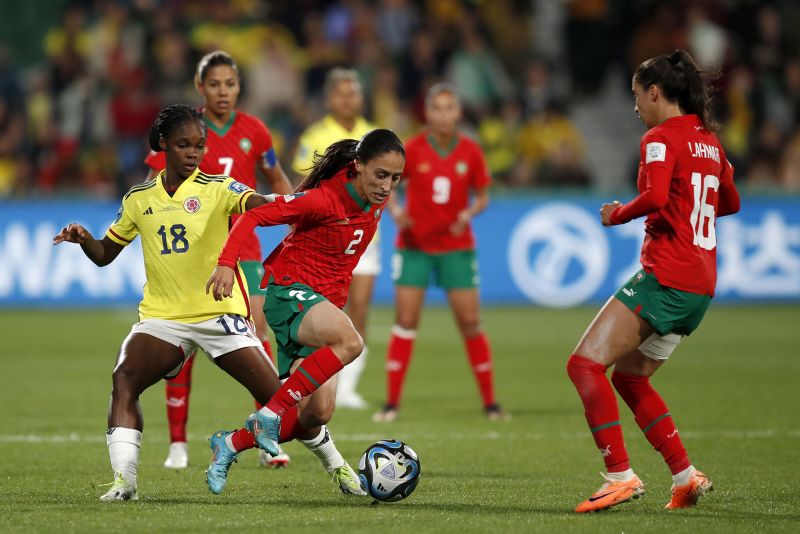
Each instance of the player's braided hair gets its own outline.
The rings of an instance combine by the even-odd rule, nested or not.
[[[236,63],[229,54],[221,50],[215,50],[202,57],[197,66],[196,77],[195,79],[198,84],[202,84],[209,69],[221,65],[226,65],[231,67],[238,74],[238,68]]]
[[[718,75],[714,70],[700,70],[689,53],[681,49],[677,49],[671,53],[660,55],[642,62],[637,68],[633,77],[636,82],[646,89],[652,85],[657,85],[667,99],[678,104],[685,113],[698,115],[708,130],[718,131],[719,125],[712,116],[711,104],[712,100],[708,83]]]
[[[150,129],[148,137],[150,148],[154,151],[158,152],[163,150],[159,142],[161,138],[166,139],[176,127],[186,122],[194,120],[200,124],[205,136],[206,126],[199,111],[185,104],[175,104],[160,111]]]
[[[300,184],[297,188],[297,192],[305,191],[317,187],[322,180],[330,179],[343,169],[347,167],[348,179],[356,176],[354,161],[368,162],[377,157],[390,152],[398,152],[405,157],[405,151],[402,143],[395,133],[387,129],[376,129],[367,133],[358,141],[351,139],[341,140],[330,145],[323,154],[315,153],[314,162],[310,173]]]

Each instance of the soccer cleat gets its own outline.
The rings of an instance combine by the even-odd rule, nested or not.
[[[188,447],[186,442],[176,442],[170,444],[168,456],[163,465],[165,468],[174,469],[185,469],[188,465]]]
[[[612,481],[607,475],[600,473],[607,480],[591,497],[577,506],[574,512],[581,513],[591,512],[603,510],[639,497],[645,493],[643,482],[635,475],[631,480],[625,481]]]
[[[117,472],[113,483],[110,483],[111,487],[108,492],[98,498],[104,502],[127,501],[134,501],[138,499],[136,485],[127,482],[121,473]]]
[[[715,490],[712,481],[702,472],[695,469],[688,484],[677,486],[673,485],[671,491],[672,495],[671,500],[665,507],[667,509],[673,509],[688,508],[697,504],[699,498],[708,492]]]
[[[346,461],[343,465],[335,469],[330,473],[332,477],[332,482],[337,483],[343,494],[362,496],[368,495],[362,487],[358,477],[355,472],[349,464]]]
[[[259,450],[259,463],[262,467],[269,468],[282,468],[287,466],[290,461],[289,455],[279,446],[279,453],[277,456],[273,456],[262,450]]]
[[[354,391],[346,393],[340,394],[337,393],[336,400],[336,407],[345,409],[362,410],[368,408],[368,403],[363,398],[363,397]]]
[[[232,432],[222,431],[218,431],[209,438],[209,445],[213,453],[212,460],[206,472],[208,486],[211,492],[215,494],[219,494],[223,491],[227,481],[228,472],[232,464],[237,462],[238,453],[230,451],[226,442],[226,437]]]
[[[484,407],[484,412],[487,418],[491,421],[511,421],[511,415],[504,411],[499,404],[493,404],[488,406]]]
[[[386,404],[383,409],[373,414],[372,419],[373,422],[390,422],[396,420],[398,409],[396,405]]]
[[[280,448],[278,442],[280,434],[280,427],[281,419],[278,415],[270,416],[265,415],[260,412],[254,412],[248,418],[245,423],[246,429],[254,434],[257,446],[272,456],[278,456],[280,453]]]

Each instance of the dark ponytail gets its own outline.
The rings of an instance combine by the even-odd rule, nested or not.
[[[177,104],[161,109],[149,131],[148,138],[150,148],[154,151],[158,152],[163,150],[160,145],[160,138],[166,139],[175,128],[186,122],[193,121],[197,121],[200,125],[205,136],[206,126],[201,115],[197,110],[187,105],[181,104]]]
[[[364,135],[360,141],[349,139],[336,142],[329,146],[322,155],[315,153],[314,162],[309,176],[305,178],[297,188],[297,193],[317,187],[322,180],[326,180],[331,178],[343,169],[347,167],[348,179],[357,176],[353,161],[358,160],[364,163],[389,152],[397,152],[405,157],[405,151],[402,143],[395,133],[387,129],[375,129]]]
[[[646,89],[653,85],[657,85],[667,99],[678,104],[685,113],[698,115],[708,130],[717,131],[719,126],[712,116],[711,107],[711,97],[708,82],[716,77],[715,71],[700,70],[689,53],[684,50],[677,49],[671,53],[660,55],[642,62],[637,68],[633,76],[634,81]]]

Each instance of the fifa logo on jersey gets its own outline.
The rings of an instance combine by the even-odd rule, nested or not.
[[[194,214],[200,210],[201,204],[199,198],[195,197],[188,197],[183,204],[184,209],[187,213]]]

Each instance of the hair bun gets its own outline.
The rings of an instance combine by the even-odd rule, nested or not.
[[[681,50],[677,49],[671,53],[668,57],[668,60],[671,65],[676,66],[681,60],[683,56]]]

